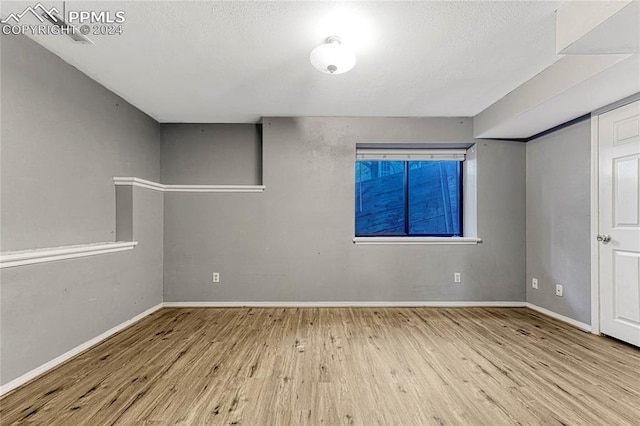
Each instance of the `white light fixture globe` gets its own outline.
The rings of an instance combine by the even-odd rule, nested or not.
[[[352,69],[356,62],[355,54],[348,48],[341,43],[340,37],[336,36],[329,36],[325,43],[316,47],[310,54],[310,63],[318,70],[327,74],[342,74]]]

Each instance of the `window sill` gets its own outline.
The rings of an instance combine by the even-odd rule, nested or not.
[[[475,237],[354,237],[353,242],[358,245],[475,245],[482,242],[482,239]]]

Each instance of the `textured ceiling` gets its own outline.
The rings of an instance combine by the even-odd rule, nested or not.
[[[555,53],[555,11],[561,2],[525,1],[465,2],[186,2],[82,2],[68,1],[67,10],[123,10],[126,14],[122,35],[101,36],[89,35],[96,45],[75,44],[64,36],[39,36],[34,39],[88,75],[161,122],[255,122],[263,116],[474,116],[560,58]],[[312,49],[333,33],[338,35],[356,51],[357,63],[353,71],[335,76],[322,74],[311,66],[308,58]],[[2,17],[31,3],[12,2],[2,4]],[[61,9],[62,2],[42,2],[48,6],[55,5]]]

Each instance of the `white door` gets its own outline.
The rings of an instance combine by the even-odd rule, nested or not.
[[[600,324],[602,333],[640,347],[640,100],[599,116],[598,132],[599,144],[599,226],[598,239],[599,254]]]

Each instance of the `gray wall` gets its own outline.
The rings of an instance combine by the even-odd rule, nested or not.
[[[527,301],[531,303],[590,325],[590,128],[589,120],[526,143],[527,163]],[[564,285],[564,297],[555,296],[555,283]],[[539,290],[531,289],[531,277],[539,278]]]
[[[28,38],[2,35],[2,44],[2,146],[1,191],[2,213],[0,225],[2,229],[0,244],[3,251],[115,240],[115,195],[112,178],[116,176],[133,176],[158,181],[160,158],[158,150],[160,132],[158,123]]]
[[[412,119],[390,118],[272,118],[264,120],[263,147],[263,176],[266,192],[257,194],[165,193],[165,234],[164,301],[517,301],[525,301],[525,144],[483,140],[478,142],[478,232],[484,242],[476,246],[355,246],[352,241],[354,233],[354,164],[356,142],[472,142],[472,120],[453,118]],[[185,181],[203,175],[203,162],[194,162],[180,172]],[[244,166],[235,172],[242,179],[254,174],[250,166]],[[225,162],[225,158],[213,158],[205,165],[214,169]],[[221,284],[211,284],[211,272],[221,272]],[[463,284],[453,284],[453,272],[463,272]],[[192,135],[199,127],[193,124]]]
[[[1,207],[2,251],[105,241],[113,241],[115,237],[115,191],[112,176],[135,176],[158,181],[160,172],[159,124],[28,38],[2,35],[2,86]],[[1,285],[0,320],[2,324],[0,381],[4,384],[146,310],[162,301],[163,211],[162,193],[135,188],[132,197],[132,227],[139,246],[131,251],[4,269],[0,273]]]
[[[161,182],[165,184],[216,184],[220,185],[233,184],[251,185],[262,184],[261,130],[259,125],[235,124],[162,124],[161,161]]]

